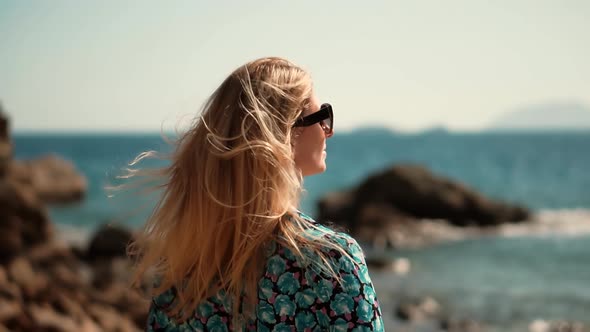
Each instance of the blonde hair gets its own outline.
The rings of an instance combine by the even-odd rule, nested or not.
[[[252,316],[257,299],[257,284],[262,275],[265,262],[265,247],[274,240],[288,247],[305,260],[304,247],[320,257],[320,262],[310,262],[329,272],[335,274],[322,248],[334,248],[344,253],[340,247],[320,235],[314,235],[304,230],[316,227],[295,213],[302,190],[302,177],[293,160],[292,131],[293,124],[309,104],[312,93],[311,78],[307,72],[285,59],[273,57],[255,60],[240,67],[225,79],[204,105],[201,115],[190,129],[179,138],[168,166],[156,172],[161,180],[161,195],[151,216],[128,252],[136,258],[135,285],[139,285],[149,270],[153,269],[159,280],[153,291],[153,296],[175,286],[178,295],[172,313],[187,318],[199,303],[223,289],[231,301],[234,322],[242,321],[247,316]],[[149,174],[152,178],[155,173],[130,170],[133,175]],[[150,156],[149,152],[137,157],[135,162]]]

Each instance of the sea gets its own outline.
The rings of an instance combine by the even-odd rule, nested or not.
[[[536,320],[564,320],[581,322],[590,327],[590,131],[563,132],[477,132],[461,133],[436,130],[414,133],[400,133],[378,128],[367,128],[334,135],[327,143],[327,172],[304,179],[306,191],[301,204],[302,210],[314,216],[318,199],[327,193],[346,189],[358,184],[370,174],[396,164],[407,163],[423,165],[435,173],[459,181],[492,198],[525,205],[535,212],[535,219],[548,225],[543,231],[522,229],[497,235],[444,243],[422,248],[392,250],[386,254],[394,258],[407,258],[411,264],[410,272],[403,277],[387,272],[374,272],[373,277],[381,301],[387,306],[401,298],[433,297],[453,318],[477,320],[494,331],[527,331],[530,323]],[[15,159],[33,159],[48,154],[56,154],[70,161],[87,177],[89,186],[86,198],[78,204],[50,207],[50,214],[59,231],[59,235],[73,242],[84,243],[91,232],[103,224],[122,224],[134,228],[140,227],[153,207],[153,197],[148,194],[110,191],[105,187],[118,184],[117,177],[139,153],[150,150],[166,152],[171,149],[159,133],[139,134],[135,133],[16,133],[13,137]],[[162,160],[140,165],[147,168],[166,165]],[[393,317],[394,307],[383,308],[385,317]],[[400,322],[387,318],[386,322],[392,329]]]

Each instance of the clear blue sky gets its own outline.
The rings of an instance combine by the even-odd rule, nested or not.
[[[485,1],[474,0],[454,1],[251,1],[17,1],[1,0],[0,7],[0,97],[11,118],[14,130],[105,130],[156,131],[190,121],[205,99],[228,73],[246,61],[266,55],[284,56],[311,70],[319,98],[335,105],[338,130],[377,125],[404,130],[414,130],[440,125],[459,130],[476,130],[485,126],[501,113],[530,104],[571,100],[590,104],[590,1],[545,0]]]

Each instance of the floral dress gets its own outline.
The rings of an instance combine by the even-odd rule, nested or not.
[[[258,303],[255,309],[257,318],[247,323],[243,331],[366,331],[384,331],[381,313],[373,285],[370,279],[362,250],[356,241],[347,234],[337,232],[317,224],[308,216],[300,214],[304,218],[313,223],[317,228],[308,232],[316,232],[341,246],[349,254],[350,258],[333,249],[325,249],[334,264],[333,269],[342,278],[340,283],[332,276],[328,276],[309,267],[302,267],[298,258],[287,248],[275,243],[269,250],[264,276],[258,282]],[[232,325],[231,304],[222,291],[198,305],[189,319],[181,323],[166,315],[165,308],[171,305],[175,297],[175,291],[171,289],[153,298],[148,317],[146,331],[233,331]]]

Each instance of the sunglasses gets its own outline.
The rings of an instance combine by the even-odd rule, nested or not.
[[[332,107],[329,103],[323,103],[318,111],[299,119],[295,122],[294,127],[305,127],[320,123],[322,128],[327,136],[330,137],[333,133],[333,129],[334,119]]]

